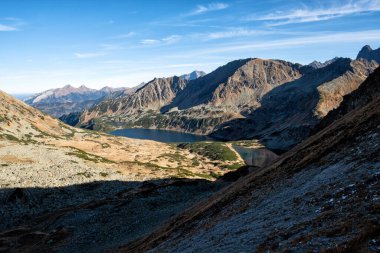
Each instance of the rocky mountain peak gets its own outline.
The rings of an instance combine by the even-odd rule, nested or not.
[[[80,90],[89,90],[91,89],[85,86],[86,85],[82,85],[77,89]]]
[[[370,61],[374,60],[375,61],[379,63],[380,63],[380,48],[374,50],[368,45],[366,45],[360,50],[356,58],[357,60],[362,59],[364,59]]]
[[[203,71],[198,71],[196,70],[192,72],[187,74],[181,75],[180,77],[184,79],[189,81],[194,80],[207,74]]]
[[[113,89],[113,88],[108,86],[104,86],[104,87],[99,90],[102,91],[112,91]]]
[[[317,69],[322,68],[338,60],[339,59],[340,59],[339,57],[335,57],[332,59],[328,60],[324,62],[320,62],[315,60],[306,66],[309,66],[313,68],[313,69]]]
[[[64,89],[74,89],[74,87],[72,85],[68,84],[63,87],[61,88]]]

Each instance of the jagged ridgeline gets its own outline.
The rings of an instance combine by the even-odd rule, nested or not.
[[[203,77],[194,75],[156,79],[139,87],[129,94],[117,94],[94,107],[104,106],[104,115],[98,118],[125,126],[122,111],[137,115],[156,115],[167,117],[201,108],[199,114],[209,118],[210,109],[239,114],[214,127],[213,134],[231,138],[258,138],[267,145],[286,147],[293,146],[299,139],[303,141],[268,165],[264,160],[261,167],[247,166],[233,146],[256,149],[264,146],[258,141],[204,142],[172,144],[126,138],[69,126],[50,116],[0,91],[0,251],[9,252],[211,252],[266,252],[286,250],[298,252],[359,252],[378,251],[380,238],[379,213],[380,69],[372,58],[357,60],[337,58],[325,63],[315,63],[307,66],[276,60],[247,59],[232,62]],[[107,102],[120,100],[114,109],[108,107]],[[67,119],[74,120],[79,117],[68,115]],[[94,118],[93,127],[99,123]]]
[[[195,74],[193,79],[181,77],[156,78],[131,93],[125,94],[107,99],[84,111],[79,118],[77,125],[86,128],[107,131],[119,128],[137,127],[173,130],[206,135],[228,140],[249,139],[258,139],[271,149],[288,150],[311,134],[315,126],[328,112],[337,107],[342,102],[343,96],[357,89],[365,79],[378,65],[378,50],[372,50],[367,46],[360,51],[356,60],[337,57],[324,63],[316,62],[304,66],[280,60],[268,60],[253,58],[233,61],[204,76]]]
[[[99,90],[87,88],[87,87],[83,85],[77,88],[71,86],[71,85],[67,85],[61,88],[48,90],[41,93],[36,94],[24,100],[26,103],[50,115],[58,118],[71,113],[78,113],[100,102],[106,98],[109,98],[123,94],[127,94],[134,91],[134,88],[117,88],[105,87]]]

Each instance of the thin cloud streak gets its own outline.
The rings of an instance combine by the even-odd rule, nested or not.
[[[173,44],[179,41],[183,37],[179,35],[170,35],[170,36],[160,39],[144,39],[140,41],[140,44],[147,46],[160,45],[168,45]]]
[[[209,34],[205,34],[205,38],[208,40],[221,39],[231,38],[244,37],[259,35],[268,35],[273,34],[279,32],[264,30],[254,30],[238,27],[236,28],[231,28],[225,31],[208,33]]]
[[[160,40],[154,39],[144,39],[140,41],[140,44],[145,45],[152,45],[159,44],[160,42]]]
[[[193,16],[203,14],[208,12],[221,10],[225,9],[229,7],[229,5],[224,3],[219,3],[220,2],[216,3],[211,3],[207,5],[198,5],[195,10],[194,10],[184,16]]]
[[[123,34],[119,34],[119,35],[112,37],[115,39],[121,39],[133,37],[136,33],[134,32],[130,32]]]
[[[13,31],[17,31],[18,29],[17,27],[8,25],[0,24],[0,32]]]
[[[102,56],[106,55],[105,54],[105,53],[96,52],[92,52],[90,53],[74,53],[75,56],[80,59],[96,58]]]
[[[280,49],[296,47],[315,44],[338,43],[362,42],[379,41],[380,35],[380,30],[368,30],[370,31],[350,32],[346,32],[323,35],[310,36],[298,37],[287,39],[267,41],[251,41],[248,43],[231,44],[225,45],[220,45],[219,47],[213,46],[213,48],[190,52],[188,54],[174,55],[169,55],[165,57],[169,58],[192,58],[196,56],[200,56],[240,51],[258,49],[262,49],[267,50],[276,49],[276,50]]]
[[[288,24],[301,23],[323,21],[338,18],[345,16],[351,15],[360,14],[371,12],[376,12],[380,11],[380,0],[362,0],[355,3],[350,2],[340,6],[333,6],[328,8],[308,9],[310,8],[297,9],[290,11],[284,11],[272,13],[262,16],[251,16],[245,19],[247,20],[252,21],[270,21],[267,26],[279,26]]]
[[[12,17],[6,17],[4,18],[0,18],[0,32],[17,31],[19,31],[22,26],[26,25],[26,23],[22,20],[18,18]]]

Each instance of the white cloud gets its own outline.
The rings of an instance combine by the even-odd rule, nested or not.
[[[14,31],[18,30],[17,27],[9,25],[0,24],[0,31]]]
[[[0,32],[13,31],[17,31],[21,29],[19,28],[27,24],[22,20],[18,18],[12,17],[7,17],[3,18],[0,18]]]
[[[225,9],[229,7],[229,5],[224,3],[211,3],[207,5],[198,5],[195,10],[187,14],[188,16],[199,15],[208,12],[214,11],[221,10]]]
[[[172,44],[178,42],[181,38],[181,36],[177,35],[172,35],[170,36],[169,36],[165,38],[164,37],[161,41],[167,44]]]
[[[369,31],[350,32],[330,33],[326,34],[302,36],[298,36],[287,39],[258,41],[252,41],[244,43],[226,44],[211,48],[196,50],[181,54],[167,55],[168,58],[191,58],[202,56],[209,56],[215,54],[220,55],[221,53],[234,52],[242,52],[261,49],[264,50],[270,50],[274,49],[277,50],[289,48],[296,48],[301,46],[326,44],[349,43],[358,42],[364,45],[373,42],[380,42],[380,30],[367,30]]]
[[[143,39],[145,40],[141,40],[140,43],[144,45],[155,45],[160,43],[160,40],[154,39]]]
[[[255,30],[247,29],[239,27],[235,28],[231,28],[225,31],[217,32],[210,33],[206,35],[206,39],[212,40],[215,39],[234,38],[237,37],[244,37],[258,35],[264,35],[273,34],[274,32],[275,31],[271,31]]]
[[[91,58],[95,58],[105,55],[104,53],[100,52],[92,52],[88,53],[76,53],[74,54],[77,58],[82,59]]]
[[[170,35],[170,36],[160,39],[145,39],[140,41],[140,44],[145,45],[169,45],[177,42],[183,37],[179,35]]]
[[[123,34],[118,35],[112,38],[118,39],[129,38],[135,35],[135,32],[131,32],[133,31]]]
[[[321,8],[312,9],[308,8],[296,9],[288,11],[281,11],[273,13],[268,14],[263,16],[251,16],[247,18],[248,20],[263,21],[269,21],[269,26],[277,26],[296,23],[301,23],[321,21],[328,20],[350,15],[359,14],[370,12],[375,12],[380,11],[380,0],[361,0],[359,1],[350,1],[344,5]]]

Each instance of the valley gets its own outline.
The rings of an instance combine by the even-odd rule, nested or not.
[[[319,64],[301,65],[279,60],[265,60],[256,58],[233,61],[204,76],[188,81],[180,77],[160,78],[152,80],[132,94],[124,95],[104,100],[91,108],[84,110],[82,114],[77,116],[77,125],[84,128],[105,131],[126,128],[140,128],[168,130],[205,135],[224,140],[257,139],[267,147],[274,150],[286,151],[309,136],[312,132],[314,127],[333,109],[339,106],[344,96],[355,90],[379,64],[370,57],[365,58],[359,53],[356,60],[337,57],[325,64]]]
[[[58,1],[36,0],[0,0],[0,253],[294,253],[380,253],[380,0],[299,1],[257,0],[138,1],[70,0]]]
[[[54,250],[58,248],[65,253],[74,250],[97,251],[111,248],[144,235],[176,213],[187,208],[201,199],[208,196],[236,180],[239,176],[227,176],[234,170],[244,166],[244,161],[229,145],[222,143],[198,143],[192,146],[118,137],[98,132],[70,127],[6,94],[0,92],[0,200],[2,204],[0,210],[0,250],[5,251]],[[112,238],[106,235],[106,230],[99,230],[94,234],[94,229],[104,223],[107,219],[108,232],[112,231]],[[87,241],[95,236],[100,244],[89,249]],[[125,215],[132,222],[127,226],[119,225],[125,221]],[[95,223],[88,223],[87,218],[97,216]],[[142,226],[132,220],[139,220],[149,227]],[[70,237],[69,243],[62,243]],[[87,211],[92,213],[89,217]]]

